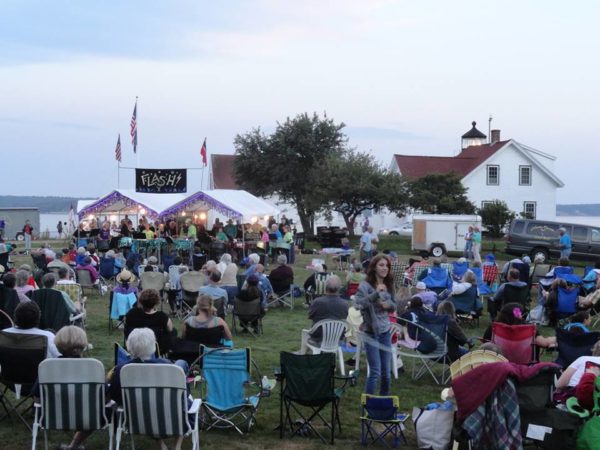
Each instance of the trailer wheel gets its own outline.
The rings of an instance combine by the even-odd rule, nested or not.
[[[444,246],[439,244],[433,244],[430,251],[431,256],[438,257],[440,257],[445,254],[446,251]]]
[[[24,236],[23,232],[18,232],[15,237],[16,240],[19,241],[24,241]]]

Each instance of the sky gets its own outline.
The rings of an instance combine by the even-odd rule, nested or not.
[[[167,168],[201,168],[199,151],[205,136],[209,153],[234,153],[233,138],[258,127],[268,133],[287,118],[304,112],[324,114],[343,124],[351,146],[371,154],[387,167],[394,154],[455,155],[460,148],[460,138],[474,119],[487,135],[489,115],[493,115],[492,128],[501,129],[503,139],[510,138],[557,157],[554,173],[566,184],[557,194],[558,203],[598,203],[597,190],[592,187],[600,167],[599,150],[600,61],[598,57],[600,2],[581,0],[575,4],[558,0],[421,1],[385,0],[231,0],[220,2],[193,0],[142,0],[93,2],[0,0],[0,170],[4,194],[97,197],[117,188],[118,172],[113,150],[120,132],[124,167]],[[138,96],[138,154],[134,155],[129,135],[129,122]],[[188,193],[208,184],[208,170],[188,171]],[[133,188],[133,170],[120,169],[120,187]]]

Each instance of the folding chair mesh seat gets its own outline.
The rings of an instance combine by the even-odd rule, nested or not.
[[[0,402],[7,413],[0,418],[2,420],[14,413],[24,423],[27,428],[31,430],[29,423],[23,416],[24,412],[20,412],[19,408],[31,399],[31,389],[34,383],[38,378],[38,366],[46,357],[48,344],[46,336],[38,335],[14,333],[0,331],[0,382],[6,387],[0,394]],[[9,390],[13,390],[18,403],[13,404],[5,393]]]
[[[408,268],[408,264],[403,262],[396,262],[392,264],[392,272],[394,281],[394,285],[396,290],[404,284],[404,277],[405,273]]]
[[[109,331],[111,331],[115,328],[114,321],[117,321],[117,327],[124,325],[124,318],[127,313],[135,304],[137,300],[135,293],[131,292],[127,294],[111,291],[109,303]]]
[[[233,331],[237,336],[237,327],[238,321],[242,330],[246,330],[250,335],[254,336],[263,334],[263,330],[261,306],[261,299],[258,298],[249,302],[243,301],[236,297],[234,301],[234,304],[232,312],[232,319]],[[252,327],[252,323],[256,323],[256,327]],[[256,328],[257,333],[254,332]]]
[[[489,285],[491,286],[498,281],[499,268],[495,265],[484,265],[482,266],[483,276],[483,281]]]
[[[565,330],[561,328],[557,328],[556,333],[558,356],[555,362],[565,369],[578,358],[582,356],[592,356],[592,347],[600,338],[600,332],[577,333]]]
[[[528,364],[535,363],[537,360],[535,340],[537,329],[534,324],[514,325],[509,325],[497,322],[492,322],[492,337],[491,342],[497,345],[501,348],[503,355],[511,362],[519,364]]]
[[[202,346],[200,350],[199,364],[204,380],[200,420],[204,430],[233,428],[242,435],[250,430],[255,421],[255,416],[260,403],[262,392],[260,377],[253,380],[251,375],[252,363],[249,348],[235,349],[212,349]],[[246,391],[251,387],[256,391],[251,395]]]
[[[400,445],[401,441],[407,442],[403,432],[404,427],[403,422],[399,417],[399,398],[396,396],[377,396],[362,393],[361,396],[361,443],[366,446],[369,442],[374,443],[382,442],[387,448],[389,446],[385,439],[387,435],[392,435],[392,447],[396,447]],[[381,431],[377,431],[377,426],[382,427]]]
[[[473,286],[460,294],[453,294],[448,299],[454,304],[458,319],[463,323],[473,323],[479,326],[479,317],[483,307],[483,305],[479,297],[477,287]]]
[[[131,448],[135,448],[133,435],[143,435],[161,439],[171,437],[192,435],[192,449],[199,450],[199,418],[200,400],[196,399],[188,409],[186,376],[181,368],[171,364],[143,364],[131,363],[122,367],[120,374],[123,399],[123,407],[119,409],[119,417],[116,435],[116,450],[120,449],[122,433],[127,433],[131,434]]]
[[[105,372],[104,367],[100,361],[93,359],[47,359],[39,365],[40,402],[35,404],[35,414],[32,433],[32,448],[35,448],[39,428],[44,431],[45,448],[48,449],[47,430],[75,431],[92,431],[108,428],[109,434],[109,449],[113,448],[112,410],[107,417],[106,412],[107,405],[105,397]]]
[[[154,272],[142,272],[140,275],[140,283],[143,289],[152,289],[156,290],[160,293],[164,292],[165,284],[165,276],[163,273],[152,271]]]
[[[450,365],[450,375],[452,379],[464,374],[481,365],[494,362],[508,362],[508,360],[503,356],[495,352],[487,350],[476,350],[467,353]]]
[[[274,288],[273,296],[268,303],[269,306],[276,304],[281,304],[282,306],[286,306],[293,310],[294,306],[294,298],[293,291],[296,286],[292,283],[287,284],[287,288],[282,290],[275,290],[275,285],[271,282]]]
[[[92,291],[92,292],[97,289],[95,284],[93,283],[90,272],[84,269],[76,269],[76,277],[78,282],[83,290],[88,289]]]
[[[189,271],[182,274],[179,279],[182,292],[182,298],[178,308],[179,318],[183,321],[193,314],[193,308],[195,307],[198,296],[199,289],[203,286],[204,281],[204,277],[199,271]]]
[[[335,354],[327,353],[315,355],[297,355],[286,352],[281,352],[280,357],[281,364],[280,421],[280,438],[283,438],[285,430],[289,430],[292,437],[309,433],[315,433],[324,444],[328,442],[312,420],[319,420],[330,433],[330,443],[334,444],[335,431],[336,423],[341,433],[341,425],[338,412],[340,397],[343,392],[343,388],[335,388]],[[324,410],[329,404],[332,409],[328,418],[324,417]],[[300,417],[298,421],[293,421],[293,416]]]
[[[49,289],[45,288],[32,291],[32,301],[36,303],[40,309],[41,314],[40,319],[40,329],[50,329],[56,332],[64,326],[71,325],[84,318],[84,313],[73,314],[68,310],[61,292],[55,289]]]
[[[419,278],[421,278],[422,273],[427,271],[432,267],[428,265],[419,265],[415,267],[415,269],[414,274],[412,280],[412,286],[416,286],[416,284],[420,281]]]
[[[74,284],[56,284],[53,288],[66,293],[73,302],[77,301],[81,301],[83,297],[83,291],[82,286],[76,283]]]

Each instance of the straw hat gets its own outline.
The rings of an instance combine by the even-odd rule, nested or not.
[[[130,283],[134,282],[136,278],[135,278],[134,274],[127,270],[127,269],[123,269],[116,277],[116,281],[120,283],[124,282],[128,282]]]

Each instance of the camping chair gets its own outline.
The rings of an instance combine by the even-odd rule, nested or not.
[[[34,404],[35,412],[32,434],[32,448],[35,449],[38,431],[43,429],[45,449],[48,450],[47,430],[78,431],[93,431],[108,428],[109,438],[108,448],[112,450],[113,446],[113,417],[112,410],[107,417],[106,410],[112,407],[114,402],[107,403],[105,397],[105,372],[103,364],[99,360],[87,358],[83,359],[46,359],[40,363],[39,370],[40,402]]]
[[[44,273],[48,272],[47,266],[47,262],[46,257],[44,253],[36,252],[32,252],[31,254],[34,267],[40,270]]]
[[[487,286],[492,286],[498,282],[499,269],[497,265],[487,265],[487,264],[482,266],[483,277],[483,281],[489,285]]]
[[[483,364],[495,362],[508,362],[508,360],[503,356],[495,352],[488,350],[476,350],[467,353],[450,365],[450,377],[453,379]]]
[[[54,289],[67,293],[70,299],[75,302],[78,301],[82,302],[83,296],[83,290],[80,284],[55,284]]]
[[[32,398],[31,388],[38,377],[38,365],[45,359],[48,345],[46,336],[38,335],[15,333],[0,331],[0,382],[6,387],[0,394],[0,402],[7,413],[0,418],[0,422],[14,412],[31,432],[29,422],[23,417],[25,413],[31,406],[24,411],[19,412],[19,408]],[[18,403],[13,404],[6,395],[8,389],[12,390]]]
[[[138,302],[135,293],[131,292],[127,294],[120,293],[113,290],[110,294],[109,307],[109,332],[118,327],[124,327],[124,319],[127,312]],[[117,323],[116,328],[114,324],[115,320]]]
[[[401,317],[397,317],[397,323],[392,323],[392,330],[398,334],[397,346],[393,348],[392,356],[393,360],[399,355],[403,358],[409,358],[413,360],[411,375],[414,380],[419,379],[428,372],[437,384],[444,384],[447,380],[447,338],[448,316],[444,315],[440,316],[431,314],[419,317],[419,323],[414,323]],[[443,366],[441,375],[437,376],[434,370],[435,363],[439,363]]]
[[[152,271],[153,272],[144,272],[140,273],[140,283],[142,290],[149,289],[153,289],[159,292],[161,296],[161,307],[162,305],[162,295],[164,292],[166,282],[164,273]]]
[[[261,397],[269,395],[269,390],[267,386],[262,386],[261,378],[255,363],[251,360],[249,348],[233,349],[210,349],[201,345],[199,356],[197,360],[202,377],[202,399],[200,420],[204,430],[233,428],[242,435],[250,430],[255,422],[255,416],[260,403]],[[252,377],[252,368],[253,368],[256,376]]]
[[[545,278],[546,274],[551,270],[551,264],[543,264],[537,263],[539,264],[535,264],[529,280],[529,284],[533,287],[537,287],[540,279]]]
[[[476,286],[472,286],[461,294],[452,294],[448,299],[454,304],[457,316],[457,317],[461,323],[470,324],[474,324],[479,328],[479,318],[483,309],[483,305],[478,294],[478,290]]]
[[[416,265],[414,272],[411,282],[412,286],[416,286],[416,284],[421,280],[419,279],[423,277],[423,273],[429,271],[427,270],[431,268],[431,266],[427,265],[418,265],[417,267]]]
[[[176,343],[171,350],[169,357],[173,360],[182,359],[191,364],[199,357],[201,346],[215,348],[223,346],[224,332],[224,327],[220,326],[207,328],[195,328],[185,325],[185,339],[178,339]]]
[[[579,289],[577,288],[566,289],[558,285],[557,292],[557,303],[555,308],[554,313],[556,320],[562,319],[570,316],[574,314],[577,310],[577,305]]]
[[[525,282],[525,283],[529,283],[530,279],[529,272],[530,272],[530,268],[529,264],[525,263],[521,263],[515,262],[510,264],[509,270],[511,269],[515,269],[519,271],[519,280]]]
[[[563,278],[567,275],[572,275],[574,274],[574,270],[572,266],[558,266],[554,267],[554,274],[555,278]]]
[[[519,364],[531,364],[537,362],[537,354],[535,340],[537,330],[536,325],[532,324],[514,325],[509,325],[498,322],[492,322],[492,337],[491,342],[497,345],[501,348],[503,355],[511,362]]]
[[[14,324],[11,318],[7,313],[0,309],[0,330],[13,327],[15,325]]]
[[[345,375],[345,371],[343,355],[340,343],[343,339],[344,334],[348,327],[346,321],[336,320],[326,320],[317,321],[310,330],[302,330],[301,336],[302,342],[302,347],[311,350],[312,354],[331,353],[336,354],[339,361],[341,375]]]
[[[387,448],[389,446],[385,439],[387,435],[391,435],[393,439],[393,448],[399,447],[401,440],[407,443],[403,431],[404,427],[403,423],[409,416],[399,413],[399,400],[398,396],[376,396],[363,393],[361,396],[361,444],[366,445],[370,443],[382,442]],[[381,431],[377,431],[377,426],[382,427]]]
[[[403,262],[395,262],[391,265],[393,277],[395,290],[397,291],[399,287],[404,286],[404,277],[406,272],[408,268],[408,264]]]
[[[178,305],[178,314],[181,321],[185,321],[192,313],[193,309],[196,305],[199,290],[204,284],[205,278],[203,274],[197,271],[189,271],[182,274],[179,279],[182,292],[182,298]]]
[[[237,322],[239,322],[241,329],[247,331],[250,335],[254,336],[263,334],[263,326],[262,321],[263,313],[261,307],[261,299],[258,298],[249,302],[242,301],[236,297],[234,301],[234,304],[232,312],[232,323],[233,331],[237,336]],[[251,325],[252,323],[256,323],[256,328]],[[257,333],[253,330],[256,329]]]
[[[39,329],[50,329],[56,332],[64,326],[79,324],[83,325],[83,321],[85,317],[85,309],[76,314],[72,314],[67,308],[62,292],[55,289],[42,288],[34,291],[30,291],[32,300],[39,306],[41,312]],[[83,309],[83,302],[81,304]]]
[[[101,278],[108,284],[109,281],[114,281],[115,277],[115,259],[111,258],[101,257],[99,262],[98,271]]]
[[[98,290],[98,286],[92,281],[91,275],[89,271],[84,269],[77,269],[76,272],[77,280],[82,289],[85,291],[85,289],[89,289],[93,292]]]
[[[277,304],[290,307],[292,311],[294,307],[294,297],[293,293],[295,286],[291,281],[291,280],[287,283],[282,283],[280,284],[287,286],[283,289],[277,285],[280,283],[273,284],[269,276],[269,281],[273,287],[273,296],[269,299],[268,304],[269,308],[272,305]]]
[[[529,311],[530,295],[530,290],[529,285],[517,286],[505,283],[502,289],[502,294],[494,301],[490,301],[488,304],[488,310],[491,304],[495,305],[496,311],[490,310],[491,319],[495,318],[495,312],[500,311],[504,304],[516,302],[521,305],[525,311]]]
[[[5,285],[0,285],[0,310],[4,311],[10,318],[14,317],[14,312],[16,308],[20,302],[18,295],[15,289],[11,289],[4,286]]]
[[[122,367],[120,374],[123,398],[123,407],[118,410],[118,425],[116,433],[116,449],[120,450],[122,433],[127,433],[131,434],[131,448],[134,449],[134,435],[144,435],[162,439],[164,438],[192,435],[192,450],[199,450],[199,420],[200,400],[195,398],[188,408],[188,400],[186,380],[186,375],[180,367],[172,364],[143,364],[131,363]]]
[[[315,286],[314,290],[308,289],[305,293],[306,304],[310,305],[314,299],[319,297],[325,295],[325,288],[327,280],[334,274],[332,273],[315,273]]]
[[[330,432],[330,444],[334,444],[335,431],[336,423],[341,433],[341,423],[339,417],[339,403],[348,382],[352,385],[356,383],[356,376],[335,377],[335,355],[330,353],[324,353],[316,355],[298,355],[287,352],[280,352],[280,372],[276,373],[280,383],[280,438],[282,439],[286,430],[291,431],[291,437],[313,433],[317,435],[324,444],[328,441],[313,423],[318,419]],[[329,404],[331,408],[329,420],[324,417],[324,410]],[[343,385],[336,387],[336,379],[344,381]],[[294,422],[292,415],[301,417]]]
[[[595,332],[581,333],[571,332],[561,328],[557,328],[556,333],[558,356],[555,362],[565,369],[574,361],[581,356],[592,356],[592,346],[600,339],[600,332]]]
[[[469,263],[470,262],[466,261],[459,263],[458,261],[454,261],[453,263],[452,261],[452,279],[456,281],[460,281],[469,268]]]

